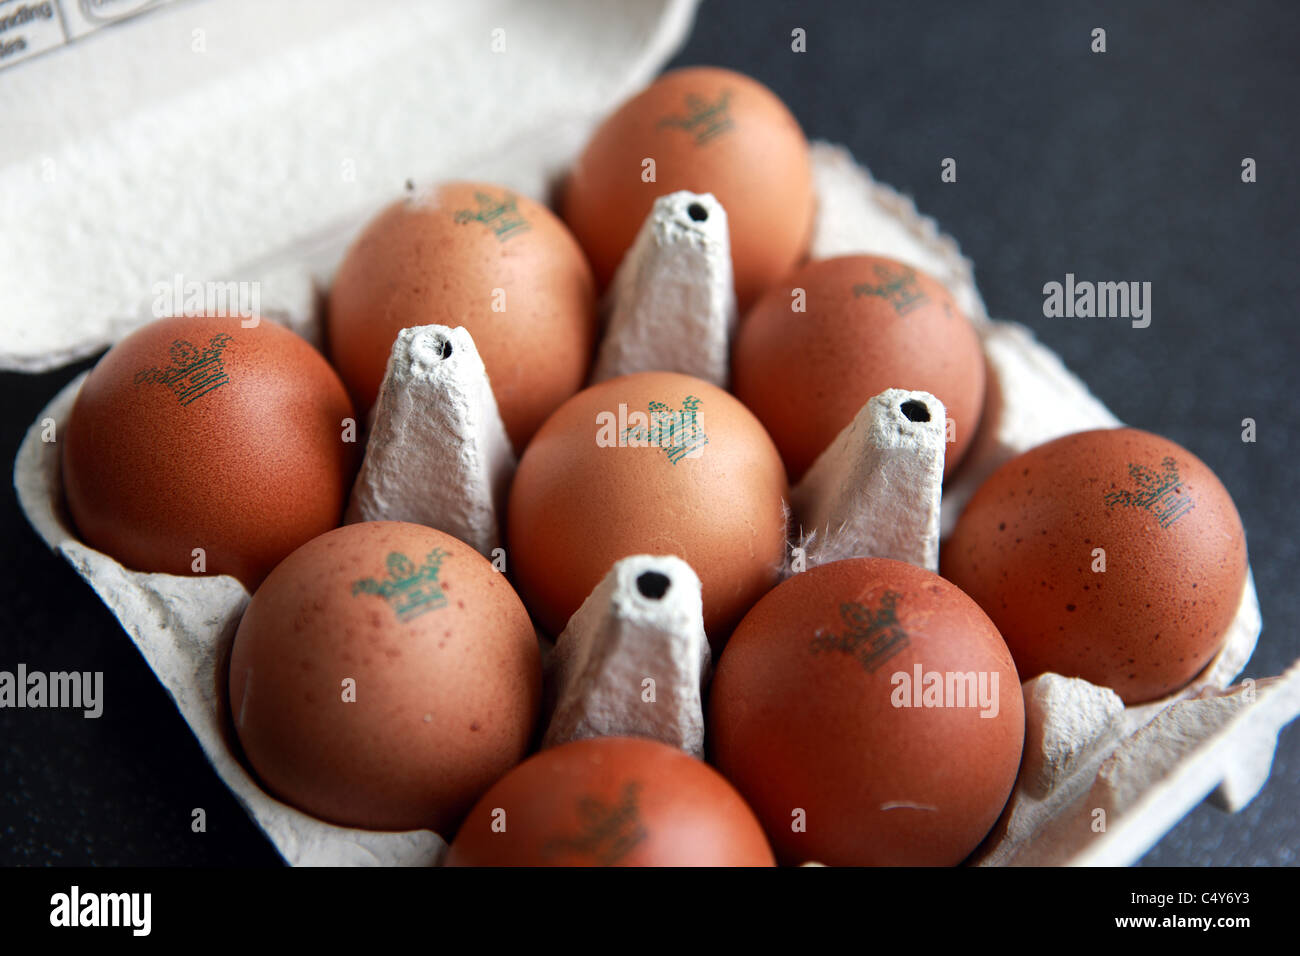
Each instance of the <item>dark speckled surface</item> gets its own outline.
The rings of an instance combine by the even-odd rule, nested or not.
[[[1247,676],[1275,675],[1300,654],[1300,604],[1294,586],[1300,525],[1294,511],[1299,413],[1291,392],[1300,345],[1295,313],[1300,294],[1300,192],[1296,106],[1300,101],[1300,7],[1292,3],[1124,3],[1048,6],[1036,3],[791,3],[706,1],[679,64],[712,63],[748,71],[785,97],[811,136],[846,143],[877,177],[916,198],[963,245],[991,314],[1028,324],[1124,421],[1180,441],[1215,469],[1239,504],[1266,625]],[[0,505],[0,666],[103,670],[109,682],[106,715],[89,721],[61,711],[0,711],[0,864],[274,864],[278,858],[215,776],[167,696],[113,619],[67,565],[44,548],[22,519],[10,489]],[[1207,805],[1197,808],[1145,857],[1144,864],[1295,865],[1300,847],[1300,727],[1283,733],[1269,784],[1249,807],[1233,817]],[[1070,273],[1090,279],[1151,281],[1154,321],[1141,331],[1118,322],[1043,318],[1042,285]],[[0,376],[0,450],[10,462],[26,425],[75,370],[36,377]],[[1242,184],[1239,165],[1247,155],[1258,162],[1259,182]],[[1258,421],[1258,442],[1242,444],[1240,421],[1249,415]],[[1108,53],[1089,53],[1092,28],[1107,29]],[[807,30],[808,53],[790,52],[790,30]],[[958,183],[940,182],[940,162],[957,159]],[[190,832],[191,810],[207,810],[207,833]]]

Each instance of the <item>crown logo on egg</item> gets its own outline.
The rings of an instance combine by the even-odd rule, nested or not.
[[[404,622],[424,613],[444,606],[448,602],[445,593],[438,581],[441,564],[449,553],[440,548],[436,548],[426,556],[424,564],[419,566],[404,554],[393,552],[388,555],[386,561],[387,575],[381,579],[367,578],[353,582],[352,595],[371,594],[383,597],[393,609],[398,620]]]
[[[685,99],[686,116],[668,116],[659,121],[658,126],[662,128],[679,128],[691,133],[697,145],[701,145],[732,128],[734,124],[729,112],[730,91],[723,91],[713,103],[696,94],[688,94]]]
[[[226,333],[217,333],[211,337],[206,347],[201,349],[187,340],[179,339],[172,342],[169,354],[171,365],[164,369],[153,367],[137,371],[134,377],[134,384],[154,383],[164,385],[172,390],[181,405],[188,405],[230,381],[224,366],[223,353],[234,337]]]
[[[709,440],[699,419],[700,399],[691,395],[684,398],[682,410],[675,410],[663,402],[653,401],[649,403],[649,426],[637,424],[625,428],[622,435],[622,444],[631,447],[658,446],[665,451],[671,464],[675,465],[686,457],[698,457]]]
[[[578,801],[577,812],[579,831],[573,835],[553,837],[543,845],[542,854],[544,858],[552,859],[571,854],[593,858],[599,866],[614,865],[648,837],[649,833],[641,822],[639,799],[641,785],[636,781],[625,783],[619,803],[607,803],[594,796],[585,796]]]
[[[499,200],[486,192],[476,191],[475,198],[478,208],[458,210],[454,215],[454,221],[459,224],[479,221],[491,229],[500,242],[504,242],[514,236],[529,230],[531,226],[519,211],[516,196],[508,192]]]
[[[809,644],[813,654],[837,651],[855,657],[867,671],[874,671],[884,662],[907,646],[910,640],[897,618],[897,605],[901,595],[897,592],[888,589],[881,597],[880,606],[876,611],[862,603],[842,603],[839,611],[846,630],[841,634],[829,633],[816,635]]]
[[[1195,503],[1183,487],[1175,459],[1166,456],[1161,462],[1161,471],[1130,463],[1128,471],[1136,486],[1136,490],[1118,490],[1106,492],[1103,498],[1108,507],[1133,507],[1145,509],[1153,513],[1162,528],[1167,528],[1195,507]]]
[[[897,267],[884,263],[877,263],[872,266],[877,282],[867,282],[854,285],[852,290],[855,297],[868,296],[877,296],[885,299],[894,309],[898,315],[906,315],[924,301],[925,296],[919,287],[915,271],[908,266]]]

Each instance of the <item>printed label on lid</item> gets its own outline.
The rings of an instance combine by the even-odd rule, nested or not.
[[[0,0],[0,69],[68,44],[103,27],[132,17],[148,9],[162,6],[175,0]]]

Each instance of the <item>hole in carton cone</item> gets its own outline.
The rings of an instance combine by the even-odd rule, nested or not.
[[[453,349],[450,340],[443,340],[439,351],[442,358],[447,359],[451,357]]]
[[[909,420],[915,422],[928,422],[931,418],[928,407],[924,403],[914,400],[908,400],[901,404],[901,410],[904,416]]]
[[[697,202],[689,204],[687,212],[692,220],[701,222],[708,220],[708,210],[701,204]]]
[[[668,592],[671,582],[669,577],[659,572],[649,571],[640,574],[637,579],[637,589],[646,598],[657,600],[662,598]]]

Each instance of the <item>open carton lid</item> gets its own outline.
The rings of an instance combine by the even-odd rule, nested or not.
[[[400,193],[405,180],[460,177],[500,181],[530,195],[542,195],[611,107],[653,76],[687,36],[698,0],[557,0],[544,4],[510,0],[404,2],[339,0],[176,0],[0,70],[5,109],[0,142],[0,370],[41,372],[92,354],[151,318],[156,285],[259,277],[277,262],[302,262],[305,248],[346,242],[376,208]]]

